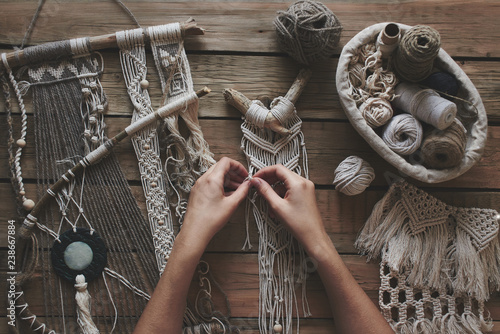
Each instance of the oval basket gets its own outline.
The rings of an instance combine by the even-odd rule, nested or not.
[[[374,42],[380,31],[386,27],[387,23],[379,23],[366,28],[353,37],[343,48],[338,64],[336,76],[336,85],[341,104],[349,120],[358,133],[362,136],[377,153],[401,172],[417,180],[428,183],[437,183],[446,181],[457,177],[469,170],[481,157],[484,148],[487,135],[487,116],[481,99],[477,90],[468,77],[450,56],[441,48],[433,66],[453,75],[459,83],[459,97],[468,101],[476,107],[477,117],[473,124],[467,125],[467,141],[464,158],[458,167],[443,170],[429,169],[422,165],[412,164],[407,160],[390,149],[371,127],[367,124],[355,102],[349,95],[349,84],[348,67],[351,59],[359,47],[370,42]],[[398,24],[402,34],[412,26]]]

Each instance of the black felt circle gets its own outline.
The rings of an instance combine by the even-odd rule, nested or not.
[[[91,234],[91,230],[84,228],[77,228],[76,232],[71,229],[60,235],[59,240],[61,241],[55,241],[51,250],[51,258],[53,267],[56,273],[61,277],[69,281],[74,283],[77,275],[81,274],[85,276],[86,282],[89,282],[100,276],[106,265],[107,261],[107,252],[106,247],[103,241],[95,231]],[[73,270],[67,266],[64,260],[64,253],[67,247],[72,243],[79,241],[85,243],[92,249],[93,254],[93,258],[90,264],[83,270]]]

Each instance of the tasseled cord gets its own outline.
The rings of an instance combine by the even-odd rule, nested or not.
[[[98,334],[99,331],[92,319],[90,311],[91,305],[91,297],[87,289],[87,283],[84,275],[76,275],[74,288],[77,290],[75,297],[76,302],[77,306],[77,321],[82,330],[84,334]]]

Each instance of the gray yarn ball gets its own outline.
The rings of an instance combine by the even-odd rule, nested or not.
[[[300,0],[291,5],[287,11],[279,11],[274,23],[280,48],[301,64],[307,65],[326,58],[334,54],[337,45],[343,28],[334,13],[323,4],[319,2],[307,0]]]

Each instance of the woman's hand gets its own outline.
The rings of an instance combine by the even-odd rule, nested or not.
[[[247,179],[248,173],[242,164],[234,160],[224,157],[214,165],[202,176],[197,180],[191,191],[184,221],[181,231],[185,231],[189,235],[197,238],[200,243],[206,246],[212,238],[227,222],[238,206],[247,195],[250,187],[250,183]]]
[[[320,213],[316,201],[315,190],[314,183],[289,170],[282,165],[275,165],[261,169],[256,173],[250,183],[257,189],[258,193],[266,199],[273,213],[283,222],[311,256],[320,251],[320,247],[324,245],[319,241],[331,242],[324,228]],[[281,181],[283,185],[277,185],[274,189],[270,186],[276,184]]]

